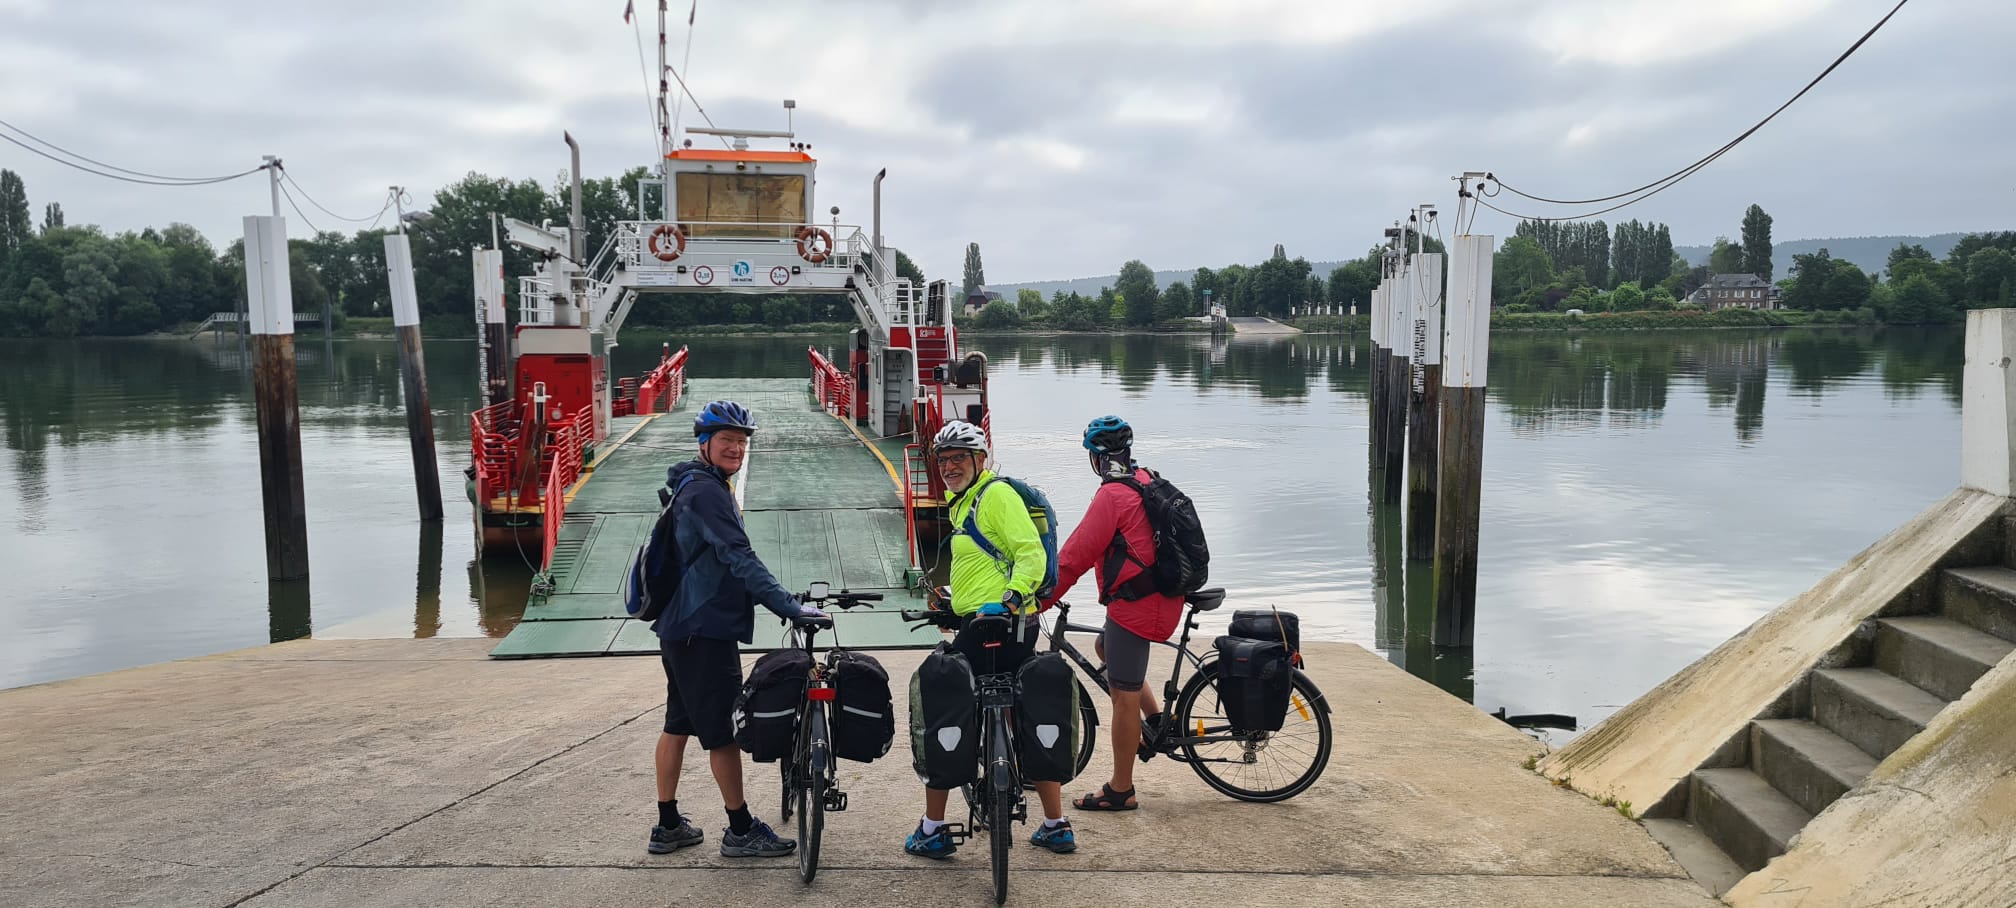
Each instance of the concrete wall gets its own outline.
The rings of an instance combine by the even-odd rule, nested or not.
[[[1740,908],[1816,908],[1820,906],[1904,908],[2016,904],[2016,656],[1981,678],[1963,699],[1946,708],[1927,729],[1881,763],[1867,780],[1816,818],[1801,832],[1792,849],[1726,893],[1725,900]]]
[[[1881,615],[1930,611],[1937,569],[1954,565],[1994,561],[1998,528],[1992,523],[2006,503],[2003,497],[1963,487],[1913,518],[1819,582],[1540,763],[1541,772],[1593,797],[1613,796],[1644,811],[1656,805],[1756,717],[1785,702],[1809,670],[1835,654],[1865,620]]]

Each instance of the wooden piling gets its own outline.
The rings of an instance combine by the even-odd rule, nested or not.
[[[509,397],[509,357],[502,250],[494,249],[473,250],[472,263],[477,309],[480,324],[479,357],[481,361],[482,403],[486,406]]]
[[[1368,451],[1368,460],[1375,482],[1384,461],[1384,439],[1386,428],[1386,405],[1385,386],[1387,375],[1385,367],[1390,355],[1385,340],[1387,281],[1383,277],[1381,283],[1373,290],[1370,308],[1371,355],[1368,362],[1368,371],[1370,378]]]
[[[1389,347],[1386,388],[1387,406],[1381,473],[1382,502],[1398,505],[1403,497],[1408,416],[1409,356],[1407,341],[1411,306],[1406,288],[1410,279],[1404,265],[1390,283],[1387,304],[1388,316],[1386,329]]]
[[[308,578],[309,568],[298,408],[288,242],[284,220],[276,216],[253,216],[244,218],[247,304],[252,334],[257,433],[261,465],[261,485],[269,579],[283,582]]]
[[[420,516],[422,520],[441,520],[443,512],[431,410],[427,387],[418,307],[409,241],[405,233],[386,234],[384,241],[396,336],[399,349],[404,399]]]
[[[1441,385],[1443,254],[1416,254],[1409,290],[1413,298],[1412,316],[1413,363],[1410,392],[1406,556],[1409,561],[1433,561],[1439,475],[1439,408]]]
[[[1443,646],[1470,646],[1473,640],[1476,614],[1477,571],[1492,269],[1493,237],[1486,235],[1456,236],[1450,259],[1442,401],[1440,405],[1441,459],[1435,539],[1433,643]]]

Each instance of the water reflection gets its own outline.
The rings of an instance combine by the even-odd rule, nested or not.
[[[1376,625],[1375,644],[1393,664],[1467,702],[1475,703],[1474,647],[1443,647],[1432,644],[1435,601],[1432,564],[1406,562],[1403,538],[1403,507],[1370,501],[1368,511],[1371,527],[1368,539],[1373,566],[1372,589]]]

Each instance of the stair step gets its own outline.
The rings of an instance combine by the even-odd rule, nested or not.
[[[1773,858],[1788,850],[1790,842],[1811,818],[1812,814],[1771,786],[1768,782],[1746,768],[1696,770],[1690,776],[1689,819],[1740,866],[1749,871],[1760,870]]]
[[[1813,721],[1851,742],[1880,761],[1927,726],[1947,702],[1876,668],[1821,669],[1813,673],[1811,693]]]
[[[1748,874],[1697,827],[1685,820],[1648,818],[1641,822],[1650,835],[1670,852],[1675,860],[1697,882],[1713,895],[1720,897]]]
[[[1813,722],[1804,719],[1754,720],[1751,726],[1751,768],[1771,786],[1815,815],[1860,783],[1877,766],[1877,761],[1852,743]]]
[[[1875,645],[1875,666],[1948,701],[1961,699],[1974,682],[2016,649],[2016,644],[1938,615],[1880,619]]]
[[[2016,641],[2016,570],[2004,567],[1970,567],[1945,570],[1940,577],[1940,611],[1943,616],[2005,640]]]

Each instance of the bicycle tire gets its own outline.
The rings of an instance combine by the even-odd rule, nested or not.
[[[1081,738],[1075,763],[1074,778],[1084,773],[1091,763],[1097,745],[1099,720],[1096,702],[1091,696],[1081,680],[1073,678],[1078,690],[1081,733]]]
[[[809,742],[805,776],[798,788],[798,861],[802,882],[809,885],[817,875],[825,811],[825,791],[832,758],[826,736],[826,726],[823,709],[813,709],[810,714]]]
[[[1013,829],[1015,806],[1021,796],[1020,783],[1012,769],[1012,765],[1005,771],[993,765],[994,760],[990,760],[988,778],[983,781],[992,788],[990,843],[990,863],[996,905],[1004,904],[1007,897],[1009,857],[1014,835]],[[1008,754],[1012,761],[1012,741],[1007,728],[996,728],[990,738],[994,742],[993,749]]]
[[[1306,732],[1289,732],[1288,728],[1305,723],[1313,724],[1317,747],[1309,766],[1284,784],[1266,788],[1252,788],[1237,784],[1213,767],[1226,765],[1198,752],[1199,743],[1190,737],[1201,718],[1206,725],[1223,724],[1222,717],[1212,714],[1199,715],[1199,703],[1207,689],[1212,693],[1212,708],[1216,708],[1216,665],[1214,661],[1205,665],[1188,681],[1180,694],[1175,712],[1182,726],[1175,732],[1183,737],[1180,749],[1191,768],[1214,790],[1238,800],[1257,803],[1273,803],[1291,798],[1307,790],[1321,777],[1332,751],[1333,733],[1328,710],[1321,705],[1322,694],[1304,672],[1295,670],[1292,689],[1300,699],[1300,708],[1291,703],[1288,726],[1274,735],[1298,737]]]

